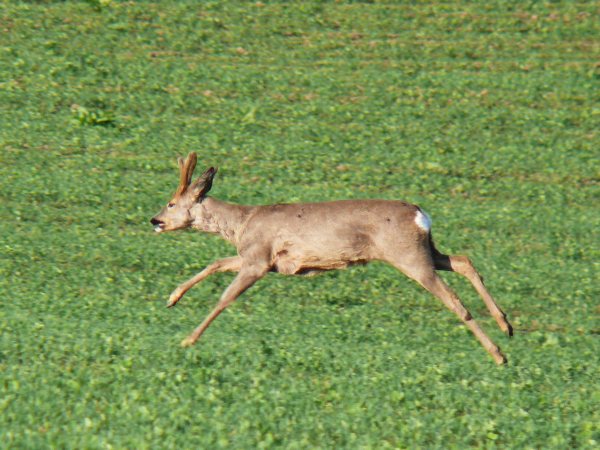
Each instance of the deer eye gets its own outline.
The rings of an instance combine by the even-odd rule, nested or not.
[[[171,202],[167,204],[168,208],[173,208],[175,205],[176,204]]]

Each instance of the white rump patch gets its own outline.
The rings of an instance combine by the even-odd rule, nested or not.
[[[415,218],[415,222],[419,228],[420,228],[426,232],[427,232],[431,231],[432,221],[429,215],[423,211],[419,210],[418,209]]]

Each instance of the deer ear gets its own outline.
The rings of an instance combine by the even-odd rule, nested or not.
[[[211,190],[212,184],[213,179],[217,172],[217,168],[211,167],[205,171],[191,187],[195,197],[199,199],[204,196]]]

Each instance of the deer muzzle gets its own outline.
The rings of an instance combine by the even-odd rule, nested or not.
[[[153,226],[154,224],[154,231],[158,233],[164,231],[164,226],[165,226],[164,222],[160,220],[153,217],[150,221]]]

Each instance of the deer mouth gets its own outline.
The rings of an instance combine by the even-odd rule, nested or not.
[[[152,225],[154,225],[154,231],[158,233],[162,232],[164,231],[165,223],[162,221],[155,218],[152,218],[150,222],[151,222]]]

